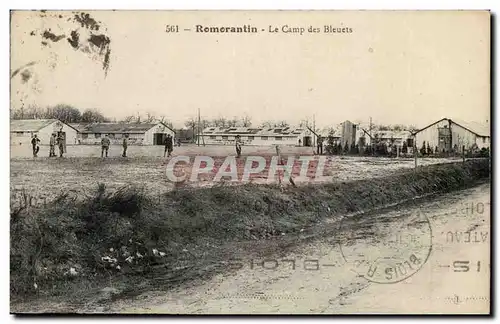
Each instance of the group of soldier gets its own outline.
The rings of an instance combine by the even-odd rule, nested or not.
[[[49,157],[56,157],[55,148],[57,145],[59,149],[59,156],[62,157],[65,152],[65,142],[64,137],[60,132],[59,134],[53,133],[50,139],[49,146]],[[170,157],[173,151],[174,142],[172,137],[169,133],[164,140],[164,158],[168,153],[168,157]],[[111,142],[107,134],[101,141],[101,157],[108,157],[109,149]],[[39,144],[40,140],[36,134],[31,138],[33,157],[37,157],[40,149]],[[123,137],[122,146],[123,150],[122,153],[122,157],[127,157],[128,140],[128,136]]]
[[[56,157],[55,148],[57,145],[59,149],[59,153],[60,157],[62,157],[64,153],[64,136],[60,133],[56,134],[54,132],[50,138],[49,147],[49,157]],[[34,157],[37,157],[40,149],[39,145],[40,141],[36,134],[35,134],[31,140],[32,148],[32,152]]]

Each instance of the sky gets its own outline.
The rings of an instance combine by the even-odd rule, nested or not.
[[[488,12],[445,11],[439,12],[378,12],[358,11],[314,12],[216,12],[120,11],[87,11],[93,18],[100,21],[111,41],[110,67],[106,76],[102,67],[102,57],[72,48],[65,39],[41,45],[43,30],[49,30],[56,35],[68,35],[76,27],[83,38],[86,30],[65,19],[72,16],[72,12],[49,12],[42,17],[38,11],[15,11],[11,18],[11,71],[32,61],[37,63],[29,67],[31,78],[25,83],[19,74],[11,80],[11,107],[33,104],[43,107],[63,103],[83,109],[96,108],[109,117],[119,119],[129,115],[150,113],[164,117],[180,128],[189,117],[196,117],[199,108],[203,118],[250,116],[254,124],[267,120],[286,120],[292,124],[314,118],[318,127],[327,127],[346,120],[368,123],[370,116],[374,123],[424,126],[444,117],[483,122],[490,119],[490,17]],[[238,26],[249,24],[258,28],[257,34],[236,34],[194,33],[196,24],[207,26]],[[292,27],[320,27],[321,33],[284,33],[282,29],[285,25]],[[352,28],[352,33],[334,34],[323,32],[325,25]],[[165,33],[166,24],[179,26],[180,33]],[[269,28],[279,28],[279,33],[269,33]]]

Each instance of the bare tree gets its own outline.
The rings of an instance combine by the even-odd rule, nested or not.
[[[195,118],[191,117],[185,122],[185,126],[189,128],[191,128],[193,136],[195,133],[195,129],[197,126],[197,120]],[[194,140],[194,135],[193,137],[193,142]]]
[[[51,119],[57,119],[65,123],[72,123],[79,122],[82,116],[79,110],[72,106],[64,104],[60,104],[53,107],[47,107],[44,118]]]
[[[155,115],[149,112],[147,112],[145,117],[141,119],[143,123],[149,124],[153,123],[158,120],[157,119]]]
[[[232,119],[227,120],[227,126],[230,127],[237,127],[239,123],[239,121],[237,117],[233,117]]]
[[[135,123],[137,118],[137,116],[132,115],[128,115],[130,116],[127,116],[121,120],[121,122],[126,123]]]
[[[226,118],[222,117],[218,117],[213,120],[213,124],[217,127],[226,127],[228,126],[228,122]]]
[[[29,107],[24,107],[24,105],[20,105],[22,106],[18,108],[11,108],[10,113],[10,118],[13,119],[38,119],[45,118],[45,114],[44,110],[37,106],[33,105],[27,106]]]
[[[282,121],[277,121],[279,122],[275,123],[275,127],[289,127],[289,123],[287,121],[283,120],[280,120]]]
[[[275,123],[274,121],[265,121],[260,124],[261,129],[262,128],[270,128],[274,127]]]
[[[87,109],[82,113],[80,121],[86,123],[106,122],[108,119],[103,116],[100,112],[95,109]]]
[[[251,118],[251,117],[246,114],[241,118],[241,123],[242,127],[250,127],[252,125]]]

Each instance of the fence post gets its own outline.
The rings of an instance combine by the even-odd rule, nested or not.
[[[463,162],[464,164],[465,162],[465,145],[463,145],[462,148]]]

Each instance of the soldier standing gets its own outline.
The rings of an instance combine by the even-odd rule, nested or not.
[[[236,149],[237,157],[238,159],[241,155],[241,142],[240,135],[236,135],[235,140],[235,147]]]
[[[64,137],[62,133],[63,132],[59,132],[57,139],[57,142],[59,150],[60,157],[63,157],[64,149]]]
[[[317,138],[317,153],[318,155],[322,155],[323,153],[323,139],[320,134]]]
[[[57,140],[56,135],[57,134],[53,133],[50,139],[50,146],[49,157],[54,157],[56,156],[55,152],[55,148]]]
[[[125,136],[123,140],[123,152],[122,157],[126,157],[126,153],[128,145],[128,136]]]
[[[108,152],[110,144],[110,141],[107,134],[101,141],[102,150],[101,151],[101,157],[104,157],[104,151],[105,153],[105,157],[108,157]]]
[[[170,157],[173,150],[173,139],[171,135],[169,134],[168,133],[165,139],[164,146],[165,144],[164,156],[164,158],[168,151],[168,157]]]
[[[32,139],[31,141],[32,147],[33,157],[37,157],[37,154],[39,150],[39,148],[38,144],[40,141],[36,134],[35,134]]]

